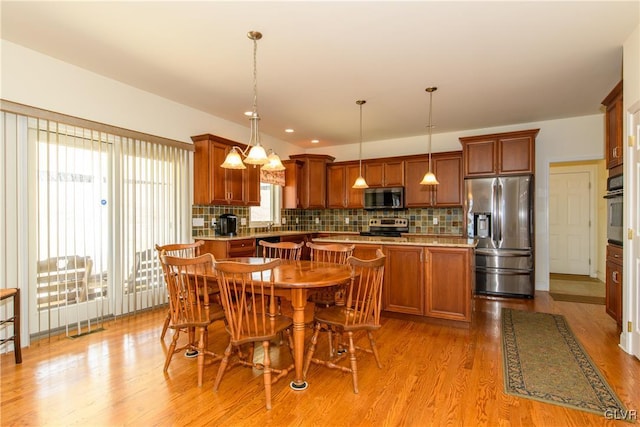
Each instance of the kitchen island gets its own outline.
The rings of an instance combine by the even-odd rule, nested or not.
[[[374,257],[377,249],[381,249],[387,257],[383,290],[383,308],[386,315],[408,318],[415,320],[436,319],[466,326],[470,324],[472,316],[472,302],[474,287],[474,249],[476,242],[472,239],[450,236],[404,235],[400,237],[362,236],[350,234],[346,235],[335,235],[313,238],[313,242],[322,243],[355,244],[354,256],[365,259]]]

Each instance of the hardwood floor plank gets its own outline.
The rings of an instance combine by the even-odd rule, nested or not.
[[[218,363],[207,363],[203,387],[197,388],[196,361],[177,354],[165,376],[162,371],[170,336],[162,342],[159,337],[166,310],[162,309],[107,322],[103,331],[77,338],[52,337],[34,343],[23,351],[23,363],[15,366],[12,353],[0,355],[0,425],[231,425],[235,426],[274,425],[440,426],[577,426],[630,425],[621,421],[607,420],[602,416],[508,395],[503,392],[502,351],[500,331],[501,307],[564,314],[577,337],[614,390],[629,409],[640,410],[640,361],[619,349],[615,322],[597,305],[553,301],[546,292],[539,292],[534,300],[515,300],[495,298],[475,298],[472,325],[469,329],[383,317],[383,328],[375,335],[384,369],[378,369],[372,355],[364,354],[358,360],[360,394],[353,394],[350,374],[312,364],[308,374],[310,389],[300,392],[290,391],[287,377],[272,386],[273,410],[264,410],[264,389],[260,371],[238,367],[226,372],[218,392],[212,391]],[[222,352],[228,342],[223,325],[213,325],[209,337],[211,350]],[[272,352],[273,366],[289,364],[292,358],[286,347],[275,347]],[[316,350],[324,355],[327,349],[324,337]],[[362,334],[357,340],[362,346],[368,342]]]

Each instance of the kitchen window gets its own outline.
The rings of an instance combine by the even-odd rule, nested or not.
[[[250,209],[250,222],[249,226],[252,228],[264,227],[268,227],[274,224],[279,226],[280,222],[280,212],[282,204],[282,187],[279,185],[261,182],[260,187],[260,206],[252,207]]]

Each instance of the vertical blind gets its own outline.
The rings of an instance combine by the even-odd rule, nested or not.
[[[49,119],[29,116],[2,111],[2,140],[4,149],[1,160],[2,196],[6,207],[1,218],[2,245],[0,255],[2,287],[20,286],[23,296],[23,318],[31,336],[48,335],[64,330],[68,336],[81,335],[101,326],[104,319],[166,304],[167,296],[154,245],[190,241],[190,149],[176,145],[166,145],[133,136],[119,134]],[[21,163],[25,166],[25,171],[12,165]]]

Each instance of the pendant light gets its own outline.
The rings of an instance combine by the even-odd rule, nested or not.
[[[263,170],[274,171],[281,171],[286,169],[277,155],[272,150],[268,156],[266,151],[260,142],[259,123],[260,118],[257,109],[257,41],[262,38],[262,33],[255,31],[251,31],[247,33],[247,37],[253,41],[253,109],[249,119],[250,121],[250,138],[249,143],[244,151],[237,147],[233,147],[226,157],[221,167],[229,169],[246,169],[245,164],[257,165],[261,165]]]
[[[359,175],[352,187],[352,188],[357,189],[363,189],[369,187],[362,173],[362,105],[366,103],[366,100],[359,100],[355,102],[360,107],[360,130],[359,153]]]
[[[428,172],[424,176],[420,184],[423,185],[438,185],[439,183],[436,178],[435,174],[432,171],[431,165],[432,135],[432,130],[433,126],[432,121],[432,100],[433,92],[437,90],[437,87],[430,87],[425,89],[429,94],[429,113],[428,136]]]

